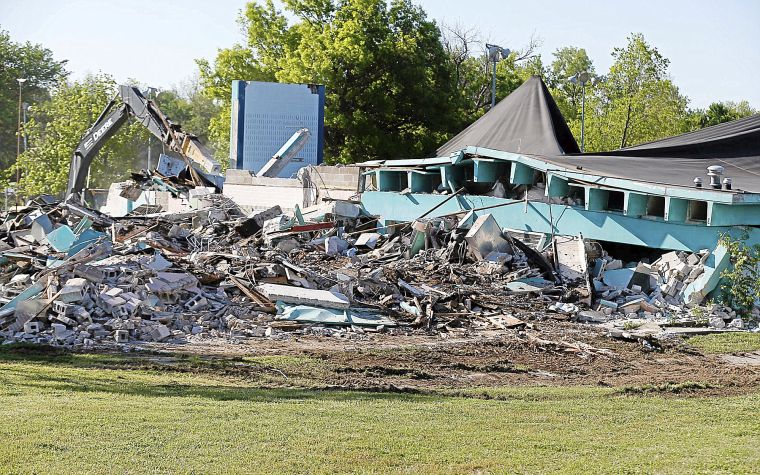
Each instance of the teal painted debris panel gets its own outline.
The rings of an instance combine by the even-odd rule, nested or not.
[[[68,252],[68,256],[72,256],[89,246],[94,244],[100,240],[106,238],[106,235],[103,233],[95,231],[91,229],[87,229],[77,237],[75,241],[72,244]]]
[[[68,252],[76,240],[76,236],[70,227],[66,225],[62,225],[51,232],[46,236],[49,243],[54,250],[58,252]]]

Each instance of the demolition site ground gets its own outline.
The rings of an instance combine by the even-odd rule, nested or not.
[[[608,253],[600,243],[559,235],[542,244],[501,230],[492,215],[419,219],[382,235],[357,203],[334,201],[290,216],[277,207],[247,214],[213,193],[204,207],[185,213],[152,213],[113,218],[79,205],[43,200],[13,213],[0,235],[0,411],[0,472],[16,473],[156,473],[485,473],[754,472],[760,464],[760,354],[759,307],[741,313],[703,298],[705,288],[689,293],[710,271],[708,250],[637,255],[624,261]]]
[[[92,473],[137,473],[149,465],[157,473],[220,472],[240,471],[261,473],[410,472],[484,473],[499,472],[728,472],[752,473],[760,462],[757,442],[760,432],[756,409],[760,406],[760,366],[740,361],[760,348],[760,333],[732,333],[673,340],[654,350],[636,342],[613,340],[591,325],[545,319],[524,328],[455,336],[360,334],[353,338],[307,335],[281,340],[252,339],[238,344],[220,343],[191,344],[148,343],[83,352],[37,345],[15,344],[0,347],[0,432],[5,442],[0,449],[0,464],[5,472]],[[541,341],[567,341],[573,345],[526,343],[528,334],[540,330]],[[586,345],[598,351],[588,355],[571,348]]]

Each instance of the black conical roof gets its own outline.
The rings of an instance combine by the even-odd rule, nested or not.
[[[510,152],[553,156],[579,152],[579,147],[553,98],[541,78],[537,76],[533,76],[489,111],[437,150],[437,156],[442,157],[469,146],[474,146]]]

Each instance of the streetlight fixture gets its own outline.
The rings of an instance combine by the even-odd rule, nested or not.
[[[496,70],[498,62],[507,58],[511,52],[508,48],[504,48],[500,46],[491,44],[486,44],[487,59],[493,63],[492,76],[492,88],[491,109],[496,105]]]
[[[585,86],[589,81],[591,77],[589,73],[584,71],[577,73],[570,78],[569,77],[569,82],[573,84],[581,84],[582,88],[582,113],[581,136],[581,152],[584,152],[585,148]]]

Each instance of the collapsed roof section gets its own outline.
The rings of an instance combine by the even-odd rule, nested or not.
[[[489,111],[437,150],[437,156],[442,157],[470,146],[480,147],[511,152],[551,156],[575,153],[579,153],[579,148],[556,103],[541,78],[537,76],[533,76]]]
[[[724,168],[723,177],[731,178],[733,189],[760,194],[760,114],[673,137],[612,151],[581,154],[574,138],[550,93],[540,77],[533,76],[483,116],[438,149],[437,157],[446,157],[457,151],[474,148],[488,156],[488,150],[517,153],[536,157],[561,167],[596,175],[673,186],[694,187],[694,178],[705,178],[708,167],[718,165]]]
[[[704,177],[709,166],[718,165],[724,167],[723,177],[731,178],[733,189],[756,193],[760,191],[760,113],[749,117],[684,134],[614,151],[583,154],[567,157],[543,157],[559,165],[574,168],[580,167],[590,173],[646,182],[693,187],[695,177]]]

